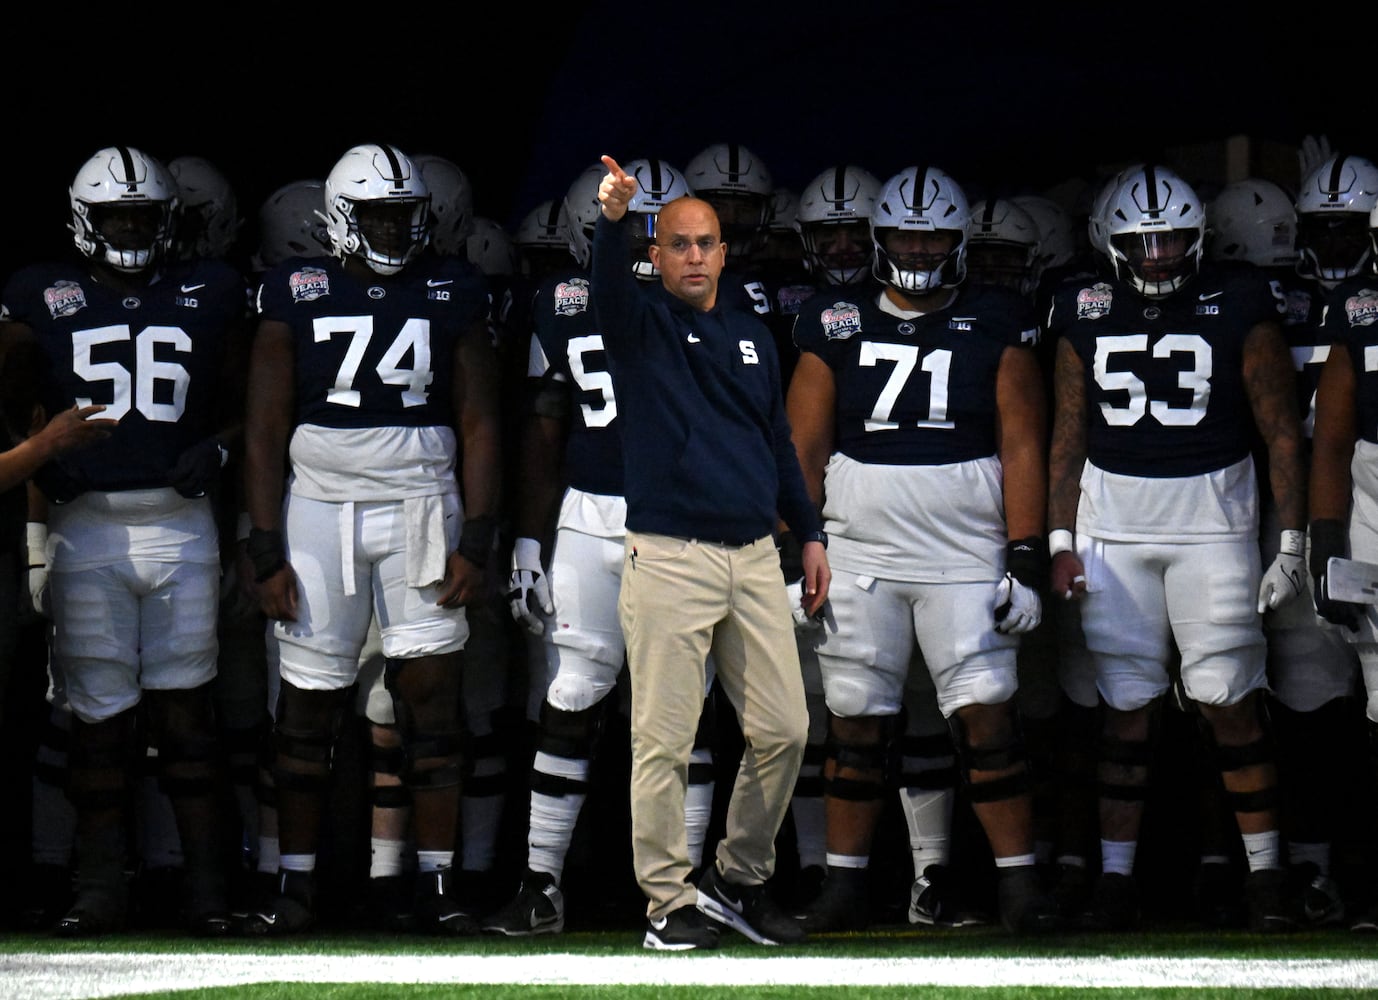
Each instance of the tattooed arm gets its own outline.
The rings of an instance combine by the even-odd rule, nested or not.
[[[1054,377],[1055,408],[1050,453],[1048,520],[1051,545],[1056,546],[1058,540],[1051,533],[1058,530],[1074,533],[1080,490],[1080,477],[1086,460],[1087,412],[1083,364],[1067,340],[1061,339],[1056,346]],[[1074,549],[1054,553],[1050,575],[1052,593],[1068,599],[1084,595],[1086,589],[1083,566]]]
[[[1301,424],[1295,397],[1295,378],[1284,338],[1279,325],[1270,321],[1254,325],[1246,338],[1243,357],[1244,384],[1256,426],[1267,448],[1271,491],[1278,512],[1281,528],[1285,530],[1304,530],[1306,525],[1306,489],[1302,453]]]

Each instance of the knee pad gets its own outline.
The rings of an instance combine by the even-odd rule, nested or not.
[[[599,704],[613,688],[614,684],[595,681],[592,677],[565,669],[556,675],[547,691],[545,700],[554,708],[568,712],[580,712]]]
[[[540,734],[537,741],[537,751],[554,756],[570,759],[589,760],[603,727],[605,716],[605,702],[599,701],[579,711],[562,710],[547,701],[542,703],[540,717]]]
[[[100,723],[87,723],[74,716],[71,735],[67,797],[78,810],[103,810],[123,807],[127,791],[127,779],[133,759],[136,709],[130,709]]]
[[[370,802],[373,807],[381,809],[396,809],[408,807],[411,803],[410,791],[403,782],[407,762],[406,753],[401,745],[385,745],[370,737],[368,754],[370,770],[373,776],[370,785]],[[394,781],[379,781],[379,775],[389,776]]]
[[[1004,744],[991,746],[976,746],[971,743],[965,725],[955,712],[948,720],[954,746],[969,798],[974,803],[1001,801],[1020,797],[1030,791],[1026,749],[1016,727],[1013,738]],[[976,782],[971,777],[973,771],[1004,771],[1018,768],[1012,772],[997,778]]]
[[[273,731],[273,772],[275,787],[314,791],[323,790],[332,765],[334,749],[351,696],[350,688],[320,691],[299,689],[284,680],[279,695],[277,717]]]
[[[385,684],[393,696],[397,725],[406,759],[405,779],[408,787],[433,789],[457,787],[463,782],[467,745],[467,733],[458,723],[459,713],[457,704],[434,714],[439,718],[418,719],[414,707],[401,693],[400,674],[407,664],[407,660],[387,659],[385,670]]]
[[[867,743],[839,739],[831,725],[827,745],[827,756],[834,764],[832,777],[825,776],[823,782],[825,795],[850,801],[866,802],[883,799],[887,774],[891,760],[890,745],[896,733],[896,717],[876,718],[881,728],[877,742]],[[854,777],[843,777],[838,774],[843,768],[862,773]]]

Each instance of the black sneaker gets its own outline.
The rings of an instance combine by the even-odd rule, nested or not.
[[[454,889],[455,870],[448,867],[436,871],[416,874],[414,911],[417,931],[450,936],[467,936],[477,934],[479,930],[475,917],[459,900]]]
[[[1316,864],[1309,862],[1293,867],[1290,872],[1290,877],[1298,885],[1300,901],[1301,916],[1305,923],[1312,926],[1330,926],[1342,923],[1345,915],[1345,907],[1339,887],[1333,878],[1323,874]]]
[[[799,921],[785,913],[774,901],[764,885],[745,886],[730,882],[721,875],[715,864],[710,866],[698,885],[698,909],[712,919],[741,933],[756,943],[767,945],[799,943],[805,939],[806,933]]]
[[[280,871],[276,879],[275,890],[264,903],[245,912],[233,915],[239,933],[250,936],[274,936],[307,931],[315,923],[314,906],[315,889],[313,872]]]
[[[503,934],[509,936],[526,936],[561,933],[564,927],[564,909],[563,896],[552,875],[528,869],[514,898],[484,922],[482,929],[487,932]]]
[[[1036,934],[1061,930],[1062,922],[1056,902],[1044,890],[1036,866],[1029,865],[1000,870],[997,887],[999,911],[1002,923],[1010,932],[1018,934]]]
[[[866,869],[830,867],[817,898],[797,917],[800,927],[808,934],[862,929],[869,923]]]
[[[1271,933],[1281,933],[1295,930],[1299,922],[1298,908],[1288,892],[1286,872],[1280,868],[1253,870],[1247,876],[1245,882],[1245,895],[1250,929],[1258,932]]]
[[[930,864],[911,886],[908,920],[909,924],[945,927],[959,927],[986,924],[986,918],[981,914],[961,906],[952,873],[944,864]]]
[[[662,918],[649,920],[643,943],[646,949],[669,951],[681,951],[716,948],[718,944],[718,931],[694,905],[683,905]]]
[[[1096,883],[1089,907],[1082,914],[1080,920],[1083,929],[1095,931],[1127,931],[1136,928],[1140,921],[1140,906],[1137,885],[1131,875],[1110,872],[1101,874]]]

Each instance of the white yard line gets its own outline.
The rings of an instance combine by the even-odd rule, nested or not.
[[[0,955],[0,995],[27,1000],[70,1000],[136,993],[272,982],[517,984],[548,985],[881,985],[1119,987],[1216,987],[1378,989],[1378,960],[1155,958],[950,958],[939,956],[888,958],[755,957],[663,955],[598,956],[558,954],[526,955],[311,955],[68,953]]]

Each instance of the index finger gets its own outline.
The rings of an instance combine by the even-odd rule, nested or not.
[[[609,172],[615,176],[618,180],[625,180],[628,176],[615,159],[608,155],[602,155],[600,159]]]

